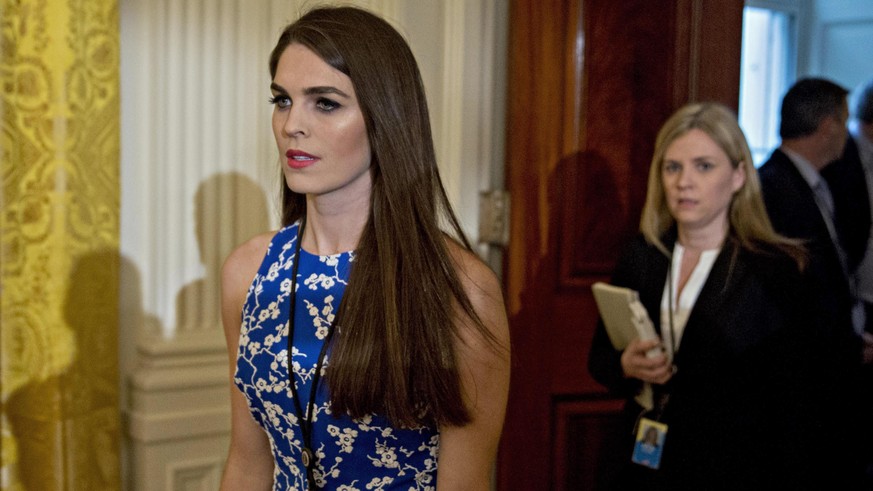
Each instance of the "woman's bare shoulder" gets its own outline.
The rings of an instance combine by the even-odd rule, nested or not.
[[[500,344],[508,345],[508,330],[502,285],[496,274],[479,256],[465,248],[453,240],[447,240],[447,248],[455,263],[457,275],[473,308],[485,326]],[[465,334],[462,329],[461,336],[466,338]]]
[[[266,253],[270,243],[276,232],[270,231],[253,237],[235,248],[227,257],[222,268],[222,293],[226,300],[233,299],[244,296]]]
[[[276,232],[273,231],[257,235],[240,245],[229,254],[223,265],[221,273],[221,307],[223,323],[228,339],[228,346],[233,347],[239,332],[239,319],[249,287],[255,277],[272,239]]]
[[[259,266],[265,255],[268,247],[272,239],[275,235],[277,231],[270,231],[255,236],[236,247],[227,257],[224,264],[224,269],[232,269],[249,266],[250,267],[253,263],[257,266]]]
[[[251,271],[256,272],[267,251],[270,243],[276,232],[270,231],[255,236],[238,246],[228,255],[223,266],[223,276],[232,275],[241,271]]]
[[[467,294],[473,300],[476,296],[484,294],[490,295],[497,294],[502,295],[502,287],[495,273],[480,257],[473,252],[465,248],[454,240],[447,239],[447,249],[455,264],[458,277],[464,287]]]

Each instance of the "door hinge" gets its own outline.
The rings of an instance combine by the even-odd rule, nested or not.
[[[508,245],[509,239],[509,217],[510,197],[508,191],[504,190],[489,190],[480,192],[479,209],[479,243],[484,243],[504,247]]]

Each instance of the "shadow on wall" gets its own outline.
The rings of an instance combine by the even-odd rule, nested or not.
[[[551,207],[560,211],[561,249],[558,255],[563,258],[572,258],[571,263],[562,269],[562,281],[574,276],[609,275],[623,246],[635,235],[638,216],[629,216],[637,204],[629,202],[634,198],[634,190],[620,190],[617,182],[629,182],[627,177],[618,177],[614,174],[621,171],[612,166],[608,158],[596,151],[585,151],[576,153],[561,160],[551,180],[556,189],[553,195],[558,197]]]
[[[205,269],[205,276],[182,286],[176,297],[176,326],[179,331],[206,329],[220,327],[220,274],[223,261],[235,248],[250,238],[271,229],[266,195],[260,185],[242,173],[231,172],[216,174],[203,181],[195,194],[195,231],[198,247],[199,258]]]
[[[630,180],[615,173],[631,171],[611,164],[607,157],[595,151],[573,153],[562,158],[548,177],[546,193],[548,214],[532,208],[526,221],[529,230],[549,230],[548,247],[541,257],[529,251],[523,287],[519,294],[520,308],[510,318],[513,354],[509,402],[501,449],[503,462],[512,463],[501,471],[501,479],[514,489],[518,477],[512,464],[524,461],[542,478],[548,477],[556,489],[603,489],[614,480],[628,454],[624,453],[624,425],[601,410],[573,412],[574,403],[596,400],[599,395],[561,393],[553,389],[556,380],[572,380],[576,387],[592,383],[586,371],[587,352],[596,321],[596,312],[577,310],[582,305],[593,305],[593,301],[583,302],[582,297],[590,297],[590,280],[609,276],[623,246],[636,234],[640,190],[620,188],[618,183]],[[527,450],[532,444],[550,451],[532,453]],[[526,233],[523,239],[532,242],[533,233]],[[522,487],[534,487],[533,482],[525,482]]]
[[[131,490],[130,445],[123,434],[121,412],[129,409],[129,379],[137,368],[139,340],[163,331],[160,319],[144,310],[140,270],[132,260],[121,255],[116,248],[93,250],[74,258],[64,295],[62,321],[70,335],[68,340],[44,339],[53,344],[62,343],[61,350],[70,353],[70,360],[61,371],[42,379],[33,379],[10,395],[3,408],[12,435],[3,435],[4,470],[13,489],[53,489],[58,482],[71,489]],[[205,276],[185,285],[177,294],[177,321],[179,330],[206,328],[221,333],[219,308],[220,270],[224,258],[237,246],[252,236],[269,230],[270,224],[266,195],[257,183],[240,173],[221,173],[206,179],[195,194],[195,220],[199,257],[205,268]],[[49,350],[24,350],[36,356],[24,362],[40,365],[48,362]],[[7,452],[15,454],[7,461]]]
[[[90,251],[75,258],[71,268],[63,303],[63,321],[71,333],[69,346],[57,348],[72,352],[71,363],[59,373],[44,380],[36,380],[21,388],[10,398],[7,410],[17,452],[17,476],[12,477],[11,489],[53,489],[61,483],[68,489],[120,489],[121,435],[119,380],[119,359],[132,359],[118,339],[125,337],[119,327],[119,311],[133,310],[119,302],[119,274],[122,269],[134,270],[127,278],[139,278],[130,261],[122,258],[115,248]],[[137,301],[136,318],[143,319],[141,301]]]

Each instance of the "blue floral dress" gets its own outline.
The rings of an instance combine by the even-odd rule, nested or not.
[[[296,412],[289,383],[288,346],[290,299],[298,223],[279,230],[272,240],[262,264],[249,289],[243,311],[235,383],[245,395],[252,415],[267,433],[275,459],[273,490],[307,490],[306,473],[300,458],[303,444],[300,418],[304,417]],[[394,427],[383,417],[376,415],[355,419],[343,414],[332,414],[327,385],[323,375],[329,368],[329,350],[325,358],[313,408],[312,449],[318,458],[314,473],[317,487],[339,491],[368,490],[435,490],[439,436],[436,428],[403,429]],[[301,249],[297,283],[293,347],[291,351],[291,364],[302,411],[306,413],[312,381],[320,352],[340,303],[354,258],[353,252],[329,256],[315,256]]]

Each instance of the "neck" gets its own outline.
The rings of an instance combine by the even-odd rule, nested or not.
[[[795,139],[783,140],[782,146],[806,159],[816,170],[820,171],[830,163],[830,159],[811,138],[799,138]]]
[[[302,245],[305,250],[316,255],[334,255],[339,253],[351,251],[357,248],[359,240],[369,216],[370,209],[369,196],[367,199],[334,203],[315,197],[307,197],[307,210],[306,223]]]
[[[677,230],[678,234],[677,239],[680,244],[688,251],[693,252],[700,252],[706,250],[711,250],[719,248],[722,244],[727,234],[727,224],[721,227],[723,232],[716,234],[709,230],[685,230],[681,227]]]

